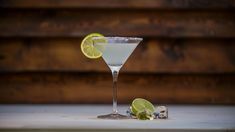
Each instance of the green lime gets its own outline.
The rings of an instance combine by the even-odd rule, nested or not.
[[[94,47],[92,38],[95,37],[104,37],[102,34],[98,33],[90,33],[92,34],[88,34],[82,41],[81,46],[81,50],[84,55],[89,58],[94,59],[98,58],[102,56],[102,53]]]
[[[135,98],[137,99],[134,99],[131,105],[131,112],[136,115],[137,115],[138,112],[149,111],[147,112],[154,113],[155,109],[155,108],[152,103],[144,99],[140,98]]]

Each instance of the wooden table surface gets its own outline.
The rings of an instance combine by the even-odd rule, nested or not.
[[[96,117],[97,115],[109,113],[111,110],[111,105],[0,105],[0,131],[25,131],[29,132],[34,131],[47,131],[45,132],[54,131],[52,132],[59,131],[61,132],[66,131],[87,131],[112,131],[112,130],[116,132],[120,130],[125,131],[144,131],[148,130],[153,131],[204,131],[209,131],[213,130],[218,131],[235,131],[235,106],[223,106],[193,105],[172,105],[168,106],[169,112],[169,119],[158,119],[151,121],[142,121],[133,119],[119,120],[111,120],[97,119]],[[119,106],[119,111],[124,114],[128,106],[124,105]]]

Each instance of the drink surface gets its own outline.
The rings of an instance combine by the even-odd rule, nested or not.
[[[134,50],[138,44],[139,43],[134,44],[136,43],[129,44],[131,43],[119,43],[105,44],[99,43],[101,44],[95,44],[95,47],[102,52],[102,56],[106,63],[110,66],[122,66],[126,61],[131,54]]]

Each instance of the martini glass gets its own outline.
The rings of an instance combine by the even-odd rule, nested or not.
[[[110,69],[112,73],[113,81],[113,110],[111,114],[103,115],[98,116],[98,118],[109,119],[127,119],[128,117],[124,115],[119,114],[117,108],[117,83],[119,71],[128,58],[132,53],[137,46],[142,40],[142,38],[126,37],[94,37],[92,38],[94,47],[100,51],[101,53],[102,51],[102,57]]]

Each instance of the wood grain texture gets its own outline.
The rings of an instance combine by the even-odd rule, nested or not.
[[[144,41],[139,45],[122,69],[119,81],[119,102],[123,103],[127,103],[137,97],[142,97],[157,103],[188,103],[211,104],[235,104],[235,38],[235,0],[115,0],[43,0],[39,1],[21,0],[0,0],[0,99],[0,103],[111,103],[112,93],[112,86],[111,74],[108,68],[102,59],[95,60],[91,60],[82,55],[80,48],[81,39],[86,35],[92,32],[99,32],[107,36],[136,36],[143,37]]]
[[[0,13],[0,37],[82,37],[91,32],[99,32],[107,36],[138,36],[176,38],[183,37],[220,38],[231,38],[235,37],[235,13],[228,11],[206,12],[208,11],[188,11],[184,12],[178,11],[165,11],[143,10],[95,10],[86,9],[82,10],[8,10]]]
[[[143,9],[234,9],[235,7],[235,1],[233,0],[55,0],[42,0],[38,1],[24,0],[0,0],[0,7],[3,8],[51,8],[103,8],[126,8],[130,9],[134,8]]]
[[[0,103],[111,103],[112,99],[112,84],[111,73],[53,73],[41,73],[1,74],[0,77]],[[145,98],[155,103],[179,103],[222,104],[235,104],[235,91],[234,87],[235,83],[235,75],[173,75],[151,74],[120,74],[118,93],[118,99],[119,103],[130,103],[130,101],[137,97]]]
[[[202,39],[148,39],[146,38],[136,49],[130,57],[122,69],[122,72],[161,73],[235,73],[235,40],[224,40]],[[83,55],[80,49],[80,45],[81,39],[67,39],[63,38],[45,39],[31,39],[5,39],[1,41],[0,48],[0,72],[11,72],[34,71],[74,71],[89,72],[91,71],[102,72],[110,71],[102,59],[95,59],[97,60],[88,59]]]

